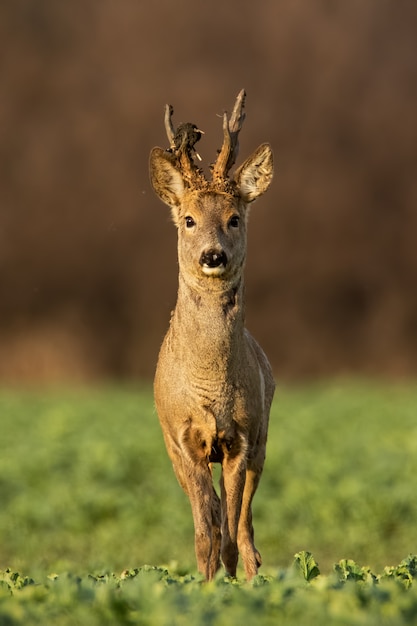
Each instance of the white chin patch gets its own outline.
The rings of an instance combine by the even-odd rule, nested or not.
[[[204,265],[203,264],[202,269],[203,273],[208,276],[219,276],[223,274],[225,270],[225,266],[221,265],[216,267],[211,267]]]

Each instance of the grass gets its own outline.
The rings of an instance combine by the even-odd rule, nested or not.
[[[398,572],[408,571],[410,583],[415,575],[413,568],[399,565],[408,555],[417,553],[417,499],[414,480],[417,473],[417,387],[413,385],[383,385],[355,382],[278,389],[272,412],[267,457],[263,478],[254,502],[256,542],[265,562],[253,584],[228,580],[221,573],[213,584],[201,586],[195,568],[192,519],[188,502],[176,482],[165,451],[149,388],[135,389],[118,388],[41,391],[2,390],[0,398],[0,625],[32,623],[77,624],[131,624],[234,623],[273,624],[279,616],[287,623],[412,623],[417,616],[417,593]],[[294,576],[294,554],[312,553],[321,576]],[[302,607],[312,621],[299,619]],[[323,619],[331,613],[333,622]]]

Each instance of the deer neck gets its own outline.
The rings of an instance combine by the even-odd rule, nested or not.
[[[214,290],[208,289],[198,289],[188,284],[180,274],[177,304],[171,320],[171,329],[178,342],[182,344],[184,356],[196,372],[203,372],[206,377],[217,377],[225,374],[238,362],[243,343],[242,337],[244,332],[244,287],[242,278],[234,285],[225,285],[225,289]]]

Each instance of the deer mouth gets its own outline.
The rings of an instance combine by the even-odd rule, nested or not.
[[[219,276],[224,273],[226,268],[227,262],[227,257],[224,251],[209,250],[201,255],[200,262],[202,269],[203,273],[209,276]]]
[[[207,267],[203,266],[202,270],[205,275],[210,276],[218,276],[222,275],[225,271],[225,267],[224,266],[214,267],[216,268]]]

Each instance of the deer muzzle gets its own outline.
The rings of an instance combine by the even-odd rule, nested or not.
[[[208,275],[218,275],[222,274],[225,270],[227,263],[227,256],[225,252],[221,250],[210,249],[202,253],[200,260],[200,264],[204,273]]]

